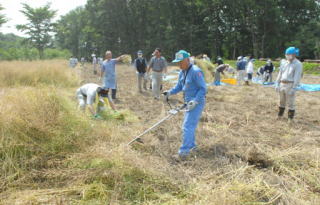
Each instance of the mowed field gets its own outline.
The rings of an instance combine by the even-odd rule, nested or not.
[[[273,88],[267,88],[260,85],[208,87],[207,103],[197,131],[197,142],[200,150],[195,157],[183,162],[176,162],[172,157],[177,151],[181,143],[182,112],[142,138],[145,144],[136,143],[128,148],[127,143],[136,136],[167,115],[169,108],[168,103],[153,100],[150,90],[141,94],[137,91],[135,70],[127,65],[117,65],[118,83],[118,101],[115,106],[127,116],[123,119],[93,120],[89,115],[78,112],[75,91],[82,83],[99,82],[98,76],[94,75],[90,65],[73,69],[67,68],[67,61],[56,61],[14,62],[0,62],[0,165],[0,204],[206,204],[229,205],[237,204],[312,205],[320,204],[320,92],[298,92],[295,124],[289,125],[286,120],[276,120],[278,108],[278,96]],[[305,75],[302,82],[320,84],[319,76]],[[172,104],[180,106],[182,95],[172,97]],[[166,82],[163,89],[168,89],[174,85]],[[178,69],[172,66],[170,70]]]

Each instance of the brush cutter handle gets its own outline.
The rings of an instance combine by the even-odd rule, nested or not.
[[[144,132],[137,136],[127,144],[127,146],[131,145],[133,142],[137,141],[141,141],[141,137],[157,127],[165,121],[171,118],[175,115],[177,114],[187,106],[188,105],[184,104],[183,105],[175,109],[173,109],[169,111],[169,115],[168,115],[164,118],[162,119],[151,127],[144,131]]]

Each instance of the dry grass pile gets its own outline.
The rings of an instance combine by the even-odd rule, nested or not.
[[[212,83],[214,79],[215,66],[212,63],[205,60],[199,59],[195,59],[195,65],[196,65],[200,68],[201,68],[204,74],[206,82],[208,83]]]
[[[121,61],[123,63],[129,65],[132,63],[132,59],[131,55],[126,54],[122,56]]]
[[[70,70],[66,68],[67,63],[62,61],[10,61],[6,62],[1,62],[0,67],[0,87],[5,87],[28,86],[55,86],[64,88],[69,87],[77,86],[79,84],[79,80],[74,72],[70,72]]]

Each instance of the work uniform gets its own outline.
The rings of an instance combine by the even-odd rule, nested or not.
[[[162,83],[163,73],[166,69],[167,67],[167,63],[165,58],[164,57],[160,57],[158,58],[155,56],[151,59],[150,64],[150,68],[152,68],[152,92],[154,97],[158,99],[160,98],[160,88]]]
[[[135,58],[134,65],[135,66],[137,73],[138,83],[138,87],[139,91],[142,91],[142,80],[143,82],[143,87],[146,91],[147,89],[147,76],[146,74],[147,62],[145,58],[140,58],[139,56],[136,60]]]
[[[202,70],[198,67],[190,63],[188,70],[184,70],[180,72],[178,82],[174,88],[169,91],[169,95],[173,95],[183,91],[184,95],[184,100],[186,104],[191,101],[195,101],[198,103],[195,108],[185,113],[183,125],[183,134],[182,145],[179,150],[179,155],[188,155],[190,152],[190,150],[196,147],[195,138],[195,132],[203,110],[205,106],[205,100],[206,93],[207,87],[206,89],[206,84]]]
[[[83,110],[85,109],[86,105],[93,105],[93,104],[95,101],[97,93],[97,89],[102,86],[100,86],[97,84],[91,83],[89,83],[82,86],[78,89],[77,88],[76,94],[79,104],[79,108]]]
[[[280,102],[280,108],[285,109],[285,108],[287,104],[288,106],[289,111],[294,111],[295,109],[295,94],[296,90],[299,85],[301,79],[303,68],[302,64],[298,59],[294,59],[292,62],[288,61],[287,61],[281,65],[278,76],[276,82],[276,86],[279,86]]]
[[[115,66],[117,62],[117,60],[115,59],[111,59],[109,60],[105,60],[103,63],[101,69],[103,73],[104,71],[103,81],[103,85],[104,89],[112,89],[112,99],[115,99],[116,97],[116,88],[117,90],[116,75]]]

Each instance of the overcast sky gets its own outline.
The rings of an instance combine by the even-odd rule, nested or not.
[[[58,17],[67,13],[71,10],[79,6],[82,6],[86,4],[87,0],[0,0],[0,4],[5,8],[1,12],[8,20],[9,21],[0,28],[0,32],[7,33],[14,33],[14,34],[22,36],[23,34],[17,31],[15,27],[18,24],[22,24],[26,23],[26,19],[22,13],[20,11],[22,8],[21,3],[26,3],[30,5],[32,7],[39,7],[44,5],[47,3],[51,3],[51,7],[53,10],[57,10],[57,15],[56,19],[60,18]]]

